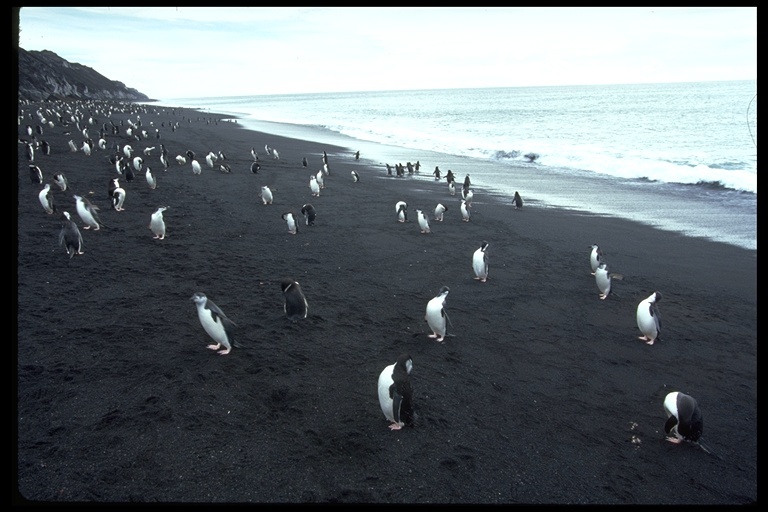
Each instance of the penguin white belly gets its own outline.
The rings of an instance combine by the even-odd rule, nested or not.
[[[641,332],[650,340],[655,340],[658,335],[658,331],[656,319],[651,313],[651,305],[648,301],[643,301],[638,305],[637,312],[637,325]]]
[[[426,313],[425,317],[428,324],[433,333],[437,335],[438,339],[442,340],[445,337],[447,320],[443,314],[443,302],[440,296],[429,301],[426,309]]]
[[[381,409],[386,419],[393,423],[397,422],[395,416],[399,417],[399,413],[395,415],[394,406],[394,401],[390,396],[389,392],[390,388],[394,382],[392,376],[395,364],[391,364],[384,369],[381,373],[378,380],[378,395]]]
[[[488,278],[488,267],[484,252],[480,249],[475,251],[473,258],[473,269],[476,276],[479,280],[484,281]]]

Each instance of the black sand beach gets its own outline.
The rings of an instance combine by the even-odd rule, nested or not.
[[[51,144],[51,154],[34,156],[46,182],[61,171],[71,187],[65,193],[52,185],[58,212],[48,216],[37,199],[42,186],[30,181],[23,143],[18,144],[18,224],[15,503],[127,502],[200,503],[286,502],[544,504],[753,504],[757,502],[757,346],[756,251],[679,235],[626,221],[529,205],[519,210],[476,188],[470,222],[461,222],[458,196],[450,197],[445,181],[425,179],[440,162],[422,161],[420,175],[388,177],[384,162],[355,161],[355,148],[336,147],[246,130],[219,115],[152,106],[122,105],[109,114],[104,103],[75,103],[95,143],[103,123],[119,125],[120,135],[107,134],[107,150],[70,152],[69,139],[81,148],[85,138],[73,121],[64,127],[55,115],[37,138]],[[377,400],[377,376],[402,353],[412,354],[416,424],[390,432]],[[665,442],[663,399],[672,390],[695,396],[704,416],[704,438],[716,456],[692,445]],[[111,210],[106,185],[117,174],[109,159],[114,144],[130,144],[157,176],[157,189],[149,189],[142,172],[127,184],[124,211]],[[236,323],[240,347],[221,357],[211,350],[190,296],[203,291]],[[652,347],[640,341],[634,313],[639,301],[660,290],[663,336]],[[424,307],[443,285],[451,288],[445,305],[452,325],[444,345],[428,337]],[[301,283],[309,304],[309,318],[293,324],[284,315],[279,281],[290,275]],[[589,264],[589,245],[599,243],[611,271],[623,274],[607,300],[601,300]],[[58,243],[62,211],[68,211],[83,232],[85,254],[70,258]],[[104,229],[84,231],[72,194],[85,195],[100,208]],[[292,236],[280,215],[312,202],[318,219]],[[483,240],[489,241],[490,277],[485,284],[472,279],[471,256]],[[65,113],[64,104],[20,105],[19,139],[30,140],[25,125],[36,126],[38,108]],[[415,209],[431,213],[439,201],[448,206],[443,223],[431,220],[432,234],[420,234]],[[322,168],[322,153],[327,151],[330,172],[319,197],[310,197],[309,176]],[[167,238],[155,241],[148,225],[152,212],[166,205]],[[203,167],[199,176],[173,158],[192,149]],[[208,167],[203,156],[223,151],[231,174]],[[148,136],[140,141],[126,135],[127,121],[139,119]],[[396,222],[395,202],[407,201],[410,222]],[[161,142],[167,147],[172,165],[164,171],[159,159]],[[261,204],[260,186],[272,188],[274,205]],[[250,148],[258,150],[261,170],[252,174]],[[279,161],[266,156],[264,144],[279,150]],[[460,181],[468,170],[453,169]]]

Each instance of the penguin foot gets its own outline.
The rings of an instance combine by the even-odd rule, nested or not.
[[[218,344],[218,343],[214,345],[212,344],[207,346],[208,349],[214,350],[218,350],[221,346],[221,344]]]
[[[637,338],[643,341],[649,341],[650,339],[646,336],[640,336]]]
[[[667,437],[666,440],[672,443],[677,444],[679,444],[683,441],[680,439],[671,437]]]
[[[393,431],[402,429],[402,427],[400,424],[396,423],[393,423],[389,425],[389,429]]]
[[[599,297],[601,300],[605,300],[607,297],[607,295],[602,294],[601,293]]]
[[[230,349],[226,349],[218,351],[217,353],[220,355],[226,355],[231,351],[231,347]]]
[[[650,340],[646,342],[646,344],[651,345],[653,345],[655,340]]]
[[[429,334],[428,337],[431,338],[437,338],[437,335],[435,334]]]

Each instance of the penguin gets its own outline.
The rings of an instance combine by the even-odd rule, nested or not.
[[[590,255],[590,264],[592,271],[591,275],[595,275],[596,270],[603,261],[603,255],[602,251],[596,243],[590,246],[591,250]]]
[[[123,205],[125,200],[126,194],[125,189],[118,187],[113,191],[112,204],[114,211],[124,211]]]
[[[359,161],[360,155],[360,151],[356,151],[355,155],[354,156],[356,161]]]
[[[474,194],[472,189],[462,189],[462,198],[467,204],[467,208],[471,208],[472,203]]]
[[[427,216],[423,212],[422,210],[418,209],[416,211],[418,221],[420,228],[422,234],[427,234],[431,233]]]
[[[352,179],[353,177],[353,182],[357,183],[358,181],[359,183],[359,177],[358,173],[354,170],[352,170],[351,173]]]
[[[443,343],[447,332],[448,317],[444,307],[449,290],[448,286],[443,286],[440,290],[439,294],[428,302],[426,309],[425,319],[433,333],[428,336],[431,338],[436,338],[436,341]]]
[[[417,161],[414,165],[415,171],[419,173],[421,165],[418,159]]]
[[[515,191],[513,201],[515,205],[515,209],[521,209],[523,206],[523,201],[521,197],[518,192],[519,191]]]
[[[434,217],[436,221],[442,222],[444,218],[444,213],[448,208],[442,204],[438,203],[435,209],[434,213]]]
[[[202,174],[201,173],[202,169],[198,161],[192,158],[191,162],[193,174],[198,175]]]
[[[131,157],[133,150],[131,146],[129,145],[125,145],[123,148],[123,154],[124,154],[126,158],[131,158]]]
[[[465,177],[462,188],[465,195],[467,190],[469,190],[471,186],[471,182],[469,174],[468,173]]]
[[[178,165],[182,165],[186,164],[186,159],[185,157],[181,155],[177,155],[175,158],[176,161]]]
[[[278,160],[280,159],[278,151],[276,149],[272,148],[271,152],[273,159]]]
[[[597,287],[600,291],[599,296],[600,300],[605,300],[611,292],[611,281],[615,274],[609,273],[607,265],[605,262],[601,262],[596,270],[595,275]]]
[[[664,430],[667,436],[666,440],[676,444],[686,441],[697,444],[700,442],[703,432],[703,417],[698,404],[694,398],[684,393],[675,391],[667,394],[664,400],[663,405],[667,418],[664,426]]]
[[[400,430],[403,426],[412,424],[415,419],[413,409],[413,393],[410,378],[413,366],[413,361],[410,354],[405,353],[398,356],[396,362],[385,367],[380,374],[378,380],[378,396],[381,409],[385,417],[390,423],[388,427],[391,431]]]
[[[318,185],[320,189],[324,189],[325,188],[323,174],[322,170],[321,170],[317,172],[316,176],[316,180]]]
[[[475,279],[483,283],[487,280],[489,271],[488,258],[486,251],[489,245],[487,241],[482,241],[481,246],[473,253],[472,265],[475,275]]]
[[[167,157],[165,154],[161,153],[160,157],[160,161],[163,166],[164,170],[167,170],[169,167],[169,160],[168,162]]]
[[[264,205],[269,205],[273,203],[273,195],[270,189],[267,185],[263,185],[261,188],[261,197]]]
[[[108,197],[111,201],[114,196],[114,191],[118,188],[120,188],[119,179],[117,178],[112,178],[108,186]]]
[[[462,200],[461,202],[460,209],[462,217],[462,221],[467,222],[471,221],[470,220],[471,215],[468,203],[467,204],[466,200]]]
[[[449,181],[448,183],[449,193],[451,196],[455,196],[456,193],[455,188],[454,181]]]
[[[208,153],[205,157],[207,165],[211,168],[215,167],[214,166],[214,154],[211,152]]]
[[[69,146],[71,152],[77,152],[78,150],[77,146],[76,145],[73,140],[69,140],[68,142],[68,146]]]
[[[302,160],[302,164],[304,168],[308,167],[308,162],[305,156],[304,158],[303,156]]]
[[[322,160],[324,164],[327,164],[328,162],[328,157],[326,151],[323,151],[323,155]]]
[[[316,212],[312,204],[308,203],[303,205],[301,209],[301,213],[305,219],[305,224],[308,226],[313,226],[316,216]]]
[[[396,210],[397,220],[402,223],[407,222],[407,203],[404,201],[398,201],[395,206]]]
[[[149,166],[147,166],[146,169],[145,175],[147,183],[150,189],[152,189],[152,190],[156,189],[157,184],[154,175],[153,175]]]
[[[135,178],[135,174],[133,169],[129,162],[124,162],[124,173],[125,181],[129,183],[133,182]]]
[[[33,144],[30,143],[26,143],[25,151],[26,159],[31,162],[34,161],[34,148]]]
[[[195,154],[193,151],[189,150],[187,150],[185,154],[190,161],[195,160]]]
[[[44,180],[43,179],[43,175],[41,169],[36,165],[30,163],[29,168],[30,178],[32,183],[37,184],[42,184]]]
[[[90,144],[87,142],[89,141],[84,141],[82,148],[81,148],[85,155],[87,156],[91,156],[91,152],[92,150]]]
[[[440,171],[438,166],[436,166],[434,171],[433,172],[433,176],[434,174],[435,181],[439,181],[441,177],[441,171]]]
[[[44,155],[48,156],[49,154],[50,156],[50,144],[45,140],[44,139],[41,143],[41,149]]]
[[[453,182],[455,182],[455,176],[453,172],[449,169],[447,172],[446,177],[446,181],[450,183]]]
[[[66,177],[62,173],[58,173],[53,176],[53,182],[59,187],[61,191],[66,191],[68,184]]]
[[[228,164],[224,162],[219,162],[218,167],[219,171],[225,173],[231,173],[231,168]]]
[[[284,299],[284,311],[288,319],[295,323],[297,320],[307,318],[308,312],[308,303],[298,282],[292,279],[287,278],[282,280],[281,284],[281,288]]]
[[[251,165],[250,169],[253,174],[257,174],[260,169],[260,164],[257,162],[253,162]]]
[[[224,355],[229,354],[233,346],[240,348],[242,347],[234,340],[233,332],[237,325],[227,317],[220,308],[203,293],[197,292],[191,296],[191,300],[196,304],[199,320],[205,331],[216,343],[208,345],[207,348],[218,351],[217,354]],[[218,350],[223,346],[223,350]]]
[[[153,239],[163,240],[166,235],[166,227],[163,215],[164,211],[170,207],[162,206],[157,209],[151,216],[149,227],[154,235]]]
[[[83,247],[83,238],[75,222],[71,220],[70,214],[65,211],[62,214],[62,227],[59,236],[59,244],[64,246],[71,259],[75,254],[81,255],[84,254]]]
[[[406,165],[407,171],[408,169],[408,174],[410,175],[414,174],[414,169],[412,164],[409,160]]]
[[[51,193],[51,189],[50,184],[46,183],[42,190],[40,192],[38,196],[41,204],[46,213],[50,215],[56,211],[53,194]]]
[[[643,334],[639,339],[644,341],[649,345],[653,345],[656,340],[660,340],[661,321],[658,308],[658,303],[662,297],[661,293],[656,291],[638,304],[636,314],[637,323],[638,327]]]
[[[76,208],[79,216],[84,223],[85,224],[84,229],[94,228],[94,231],[98,231],[103,224],[99,218],[97,212],[100,209],[86,198],[78,195],[74,195],[76,202]]]
[[[310,194],[314,197],[319,197],[320,195],[320,187],[316,179],[316,175],[311,175],[310,177],[310,181],[309,185],[312,193]]]
[[[252,147],[250,152],[254,162],[258,162],[258,155],[254,147]]]
[[[287,212],[282,214],[282,218],[286,221],[288,228],[288,232],[293,235],[297,234],[298,230],[298,222],[293,212]]]
[[[391,176],[392,174],[392,168],[390,164],[387,163],[385,164],[387,169],[387,174]]]

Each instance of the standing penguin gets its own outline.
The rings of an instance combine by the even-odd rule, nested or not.
[[[164,221],[163,212],[169,207],[164,206],[158,208],[151,216],[149,227],[154,235],[153,239],[164,240],[166,233],[166,226]]]
[[[46,183],[42,190],[40,192],[38,196],[41,204],[47,214],[52,215],[56,210],[53,194],[51,193],[51,189],[50,184]]]
[[[441,171],[440,171],[438,166],[436,166],[434,171],[433,172],[434,177],[435,181],[439,181],[441,178]]]
[[[308,303],[298,282],[292,279],[287,278],[282,280],[281,284],[281,288],[284,299],[284,311],[290,321],[295,322],[298,320],[307,318],[308,312]]]
[[[150,189],[155,190],[157,185],[155,176],[153,175],[149,166],[146,167],[145,177],[148,185]]]
[[[253,162],[251,165],[250,169],[253,174],[257,174],[260,169],[260,164],[257,162]]]
[[[201,175],[202,168],[198,161],[192,158],[191,163],[193,174],[197,175]]]
[[[451,196],[455,196],[456,192],[455,189],[455,185],[453,180],[452,180],[448,182],[449,193]]]
[[[308,162],[305,156],[304,158],[303,156],[302,160],[302,164],[304,168],[308,167]]]
[[[240,348],[240,346],[234,339],[233,334],[236,324],[227,317],[220,308],[203,293],[197,291],[190,299],[196,304],[199,320],[205,331],[216,343],[206,346],[212,350],[217,350],[219,355],[225,355],[229,353],[233,346]],[[218,350],[223,346],[223,350]]]
[[[273,195],[270,188],[266,185],[261,186],[261,197],[264,205],[269,205],[273,203]]]
[[[418,223],[420,228],[420,232],[423,234],[427,234],[431,233],[431,231],[428,220],[427,216],[423,212],[422,210],[418,209],[416,211]]]
[[[309,185],[311,190],[311,195],[314,197],[319,197],[320,195],[320,186],[316,179],[316,175],[311,175],[310,177],[310,181]]]
[[[460,209],[462,217],[462,221],[466,222],[470,222],[470,217],[471,215],[469,206],[465,199],[461,201]]]
[[[84,229],[94,228],[94,231],[98,231],[103,224],[100,220],[97,213],[99,209],[96,205],[94,205],[86,198],[78,195],[74,195],[76,202],[76,208],[79,216],[84,223],[85,224]]]
[[[297,234],[298,230],[298,222],[296,217],[293,212],[287,212],[282,214],[282,218],[286,221],[288,228],[288,232],[293,235]]]
[[[699,444],[703,431],[703,417],[697,402],[694,398],[681,392],[672,392],[667,394],[664,400],[663,405],[667,418],[664,426],[664,430],[667,436],[665,440],[677,444],[686,441]]]
[[[471,186],[471,182],[469,174],[468,173],[465,177],[462,188],[463,190],[463,194],[466,194],[468,190],[469,190]]]
[[[597,287],[600,291],[599,298],[605,300],[611,292],[611,287],[612,279],[622,280],[624,275],[616,273],[612,273],[608,271],[608,267],[606,263],[602,261],[596,270],[595,275]]]
[[[357,183],[360,179],[358,173],[354,170],[352,170],[351,173],[353,180],[353,182]]]
[[[59,187],[61,191],[66,191],[68,184],[66,177],[61,173],[56,173],[53,178],[53,182]]]
[[[316,212],[312,204],[307,203],[302,206],[301,210],[301,214],[305,217],[305,224],[308,226],[313,226],[316,216]]]
[[[598,297],[603,300],[607,298],[610,293],[611,289],[611,277],[606,262],[601,262],[595,272],[596,284],[600,292]]]
[[[436,207],[434,212],[435,220],[441,222],[443,221],[444,217],[444,213],[448,208],[439,202]]]
[[[603,254],[601,250],[596,243],[590,246],[591,250],[590,255],[590,264],[592,271],[591,275],[595,275],[596,270],[603,261]]]
[[[44,180],[43,179],[43,175],[41,170],[38,166],[33,164],[29,164],[29,172],[32,183],[37,184],[42,184]]]
[[[404,201],[398,201],[395,206],[398,223],[399,222],[403,223],[407,221],[407,203]]]
[[[412,424],[414,419],[413,404],[413,393],[410,381],[410,376],[413,366],[412,358],[409,354],[405,353],[399,356],[396,362],[385,367],[380,374],[378,380],[378,396],[381,409],[386,419],[390,422],[389,429],[393,431],[400,430],[403,426]]]
[[[62,215],[62,227],[59,236],[59,244],[64,245],[65,249],[69,255],[70,259],[76,254],[80,255],[84,254],[83,247],[83,238],[75,222],[71,220],[70,214],[68,212],[64,211]]]
[[[321,170],[317,172],[316,176],[316,180],[321,190],[325,188],[324,181],[323,171]]]
[[[486,251],[489,245],[487,241],[482,241],[481,246],[473,253],[472,265],[475,275],[475,279],[485,283],[487,279],[489,271],[488,258]]]
[[[658,308],[658,303],[662,297],[660,292],[656,291],[638,304],[636,315],[637,323],[638,327],[643,334],[639,339],[645,341],[649,345],[653,345],[656,340],[660,340],[661,321]]]
[[[519,209],[523,207],[523,201],[521,197],[517,191],[515,191],[513,200],[516,209]]]
[[[447,314],[444,307],[449,290],[448,286],[442,286],[438,295],[430,300],[427,304],[425,318],[429,326],[433,333],[428,336],[431,338],[436,338],[436,341],[443,343],[447,332],[447,325],[449,321]]]
[[[125,189],[118,187],[113,191],[112,204],[114,211],[124,211],[123,205],[125,200],[126,194]]]

